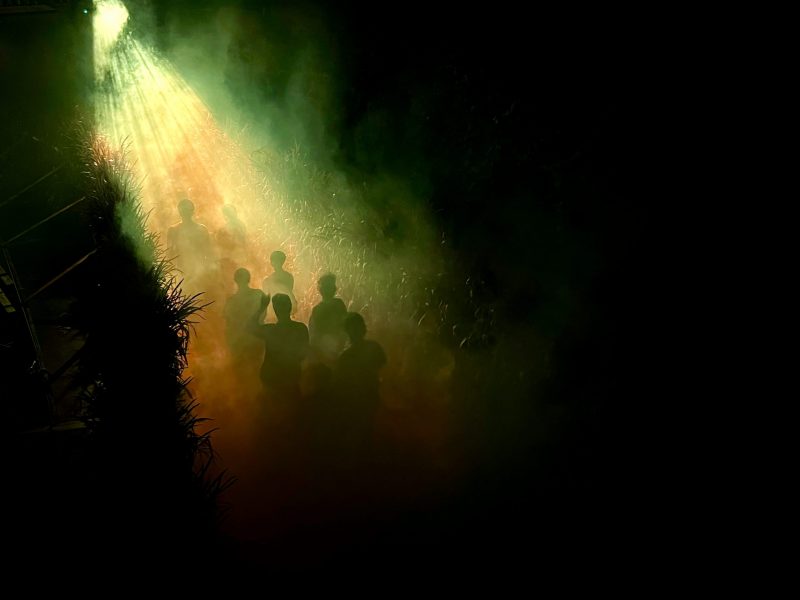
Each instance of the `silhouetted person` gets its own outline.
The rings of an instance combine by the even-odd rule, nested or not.
[[[282,268],[286,260],[286,254],[279,250],[276,250],[270,254],[270,262],[273,267],[274,272],[263,280],[262,289],[266,294],[273,296],[277,294],[285,294],[290,298],[292,305],[292,310],[296,309],[297,302],[293,293],[294,279],[293,275]]]
[[[344,319],[344,328],[350,340],[350,345],[337,360],[335,370],[335,386],[343,409],[347,414],[350,421],[349,426],[356,451],[363,450],[362,444],[368,440],[371,430],[375,414],[380,404],[379,384],[380,380],[379,375],[380,370],[386,363],[386,355],[379,343],[365,339],[367,330],[364,320],[359,313],[349,312]]]
[[[347,311],[345,304],[340,298],[336,297],[336,276],[330,273],[322,276],[318,281],[318,288],[323,300],[313,308],[309,322],[310,343],[318,352],[320,358],[323,362],[332,364],[343,349],[346,342],[346,336],[344,328],[344,321]]]
[[[249,330],[249,322],[254,312],[260,311],[264,293],[260,290],[249,286],[251,275],[247,269],[239,268],[234,273],[234,280],[237,286],[237,292],[228,298],[223,311],[225,320],[227,341],[235,362],[240,363],[247,361],[250,357],[257,357],[260,346],[259,340],[252,336]],[[265,311],[261,311],[257,322],[260,323]]]
[[[184,273],[185,281],[191,287],[196,287],[203,275],[207,273],[210,262],[213,258],[213,254],[210,235],[206,227],[194,220],[195,206],[189,199],[183,199],[178,204],[178,210],[181,217],[181,222],[170,227],[167,234],[168,252],[175,257],[176,267]]]
[[[250,331],[264,341],[264,357],[261,369],[261,380],[267,390],[281,394],[294,396],[298,395],[302,363],[308,352],[309,343],[308,330],[305,324],[291,320],[291,301],[286,294],[278,294],[272,298],[273,307],[278,323],[259,325],[259,317],[269,303],[269,296],[263,295],[258,311],[254,312],[250,321]]]

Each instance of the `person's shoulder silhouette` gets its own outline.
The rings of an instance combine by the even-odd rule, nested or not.
[[[340,364],[345,365],[351,369],[361,371],[366,377],[377,376],[378,371],[387,363],[386,354],[381,345],[377,342],[373,340],[364,340],[360,342],[352,345],[343,352],[340,358]]]
[[[185,198],[177,204],[182,221],[169,228],[167,235],[167,243],[169,258],[174,261],[176,269],[182,273],[184,280],[184,288],[192,292],[208,290],[216,268],[214,258],[215,253],[211,242],[211,238],[207,228],[194,220],[195,205],[189,199]]]
[[[292,304],[292,312],[297,306],[297,301],[293,293],[294,279],[293,275],[283,268],[286,261],[286,256],[284,252],[277,250],[270,254],[270,262],[274,270],[273,273],[265,278],[262,283],[262,288],[265,293],[272,295],[283,294],[288,296]]]
[[[271,253],[270,258],[270,263],[273,268],[273,273],[264,279],[264,285],[272,288],[271,292],[278,293],[283,293],[288,295],[293,291],[294,279],[292,274],[284,270],[284,265],[286,261],[286,254],[280,250],[276,250]]]
[[[309,328],[311,343],[314,347],[319,359],[331,365],[339,355],[344,347],[346,340],[344,328],[344,319],[347,313],[347,308],[341,298],[336,297],[336,276],[329,273],[322,276],[318,281],[318,287],[322,300],[313,307],[309,321]]]
[[[257,360],[259,342],[249,332],[250,320],[255,315],[256,323],[260,323],[263,317],[262,300],[266,298],[261,290],[249,287],[250,273],[246,268],[238,268],[234,274],[234,280],[237,286],[237,292],[227,298],[223,311],[225,323],[225,332],[229,350],[236,364],[253,362]]]
[[[347,313],[346,307],[341,298],[336,297],[336,276],[329,273],[318,279],[318,287],[322,300],[313,308],[309,323],[309,328],[313,337],[334,333],[344,334],[344,319]]]
[[[240,268],[234,272],[234,281],[237,286],[236,292],[227,299],[223,313],[226,321],[227,326],[231,329],[244,329],[247,321],[255,311],[259,309],[261,300],[264,295],[262,291],[258,289],[249,287],[251,275],[248,269]]]
[[[208,232],[206,227],[194,220],[195,210],[195,206],[193,202],[186,197],[178,202],[177,207],[178,212],[181,219],[180,222],[172,226],[169,230],[174,232],[185,231],[197,232],[201,235]]]
[[[170,250],[185,259],[189,256],[195,260],[201,260],[207,257],[211,249],[211,239],[207,228],[194,220],[195,207],[193,202],[186,197],[178,203],[178,211],[182,220],[168,229],[167,240]]]
[[[261,326],[258,331],[265,344],[265,351],[264,360],[261,371],[261,377],[265,387],[287,392],[298,393],[302,363],[308,352],[309,341],[308,330],[305,324],[291,319],[291,310],[292,306],[290,298],[284,294],[276,294],[272,299],[273,309],[277,319],[276,323]]]
[[[372,340],[365,339],[367,329],[364,319],[360,314],[351,312],[346,315],[344,322],[344,327],[350,340],[350,346],[343,351],[337,362],[337,371],[339,378],[339,383],[349,389],[351,394],[360,395],[371,397],[377,396],[379,385],[379,371],[387,362],[386,354],[380,344]]]
[[[385,353],[378,342],[365,339],[366,327],[364,320],[358,313],[348,313],[345,319],[344,326],[350,339],[350,345],[339,357],[336,363],[334,373],[334,392],[342,415],[346,417],[339,425],[342,429],[348,454],[357,460],[369,454],[368,446],[372,437],[375,417],[380,407],[380,370],[387,363]]]

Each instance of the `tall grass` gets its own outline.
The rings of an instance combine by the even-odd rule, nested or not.
[[[205,420],[196,414],[197,407],[183,375],[193,321],[200,317],[203,305],[200,295],[185,296],[154,234],[147,232],[147,216],[139,204],[138,190],[126,166],[123,152],[114,151],[99,137],[87,133],[83,157],[86,177],[87,216],[97,250],[72,311],[73,326],[87,340],[75,381],[85,393],[85,419],[91,433],[91,456],[96,489],[96,505],[98,542],[135,548],[142,543],[150,556],[186,556],[190,549],[199,549],[214,539],[218,517],[217,496],[231,481],[226,475],[208,476],[214,455],[209,432],[198,434],[198,426]]]

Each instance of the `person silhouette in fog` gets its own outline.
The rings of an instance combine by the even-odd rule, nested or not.
[[[346,433],[352,451],[356,452],[356,458],[366,451],[365,445],[370,439],[375,415],[380,405],[379,376],[380,370],[387,362],[384,350],[377,342],[365,339],[367,330],[364,320],[360,314],[351,312],[345,316],[344,327],[351,343],[337,360],[335,368],[335,387],[343,413],[347,414]]]
[[[267,294],[273,296],[277,294],[285,294],[290,298],[292,305],[292,312],[296,308],[297,302],[293,293],[294,279],[293,275],[282,268],[286,260],[286,256],[284,252],[277,250],[270,254],[270,262],[274,270],[274,272],[263,280],[262,285],[262,290]]]
[[[249,326],[250,332],[264,341],[264,358],[260,373],[262,382],[266,390],[280,395],[295,397],[299,395],[299,386],[303,361],[308,353],[309,341],[308,330],[305,324],[291,320],[291,300],[286,294],[277,294],[272,299],[273,309],[277,319],[277,323],[259,324],[259,317],[269,304],[270,298],[266,295],[262,296],[259,308],[251,317]]]
[[[365,321],[359,313],[348,312],[344,320],[344,328],[350,341],[348,348],[343,351],[336,363],[336,371],[339,384],[345,386],[349,396],[359,397],[376,404],[379,402],[379,371],[386,363],[386,356],[382,347],[375,341],[365,339],[367,331]]]
[[[347,309],[343,301],[336,296],[336,278],[334,274],[329,273],[322,276],[318,281],[318,289],[323,300],[313,308],[309,322],[310,343],[316,350],[321,362],[328,364],[332,364],[341,352],[346,342],[346,335],[344,329],[344,320],[347,313]]]
[[[260,310],[264,294],[261,290],[250,287],[251,274],[246,268],[239,268],[234,273],[234,281],[237,287],[237,292],[228,298],[223,311],[225,322],[227,342],[235,363],[240,364],[246,362],[248,358],[257,356],[260,344],[248,331],[248,322],[254,312],[259,311],[258,323],[262,321],[264,311]]]
[[[213,259],[213,254],[210,235],[207,228],[194,220],[195,205],[188,199],[184,198],[178,204],[178,211],[181,218],[181,222],[170,227],[167,236],[168,252],[175,257],[176,267],[184,273],[185,281],[191,289],[195,288],[208,269],[209,261]]]

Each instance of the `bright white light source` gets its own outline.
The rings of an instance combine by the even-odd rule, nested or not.
[[[109,55],[114,45],[123,31],[129,17],[129,12],[120,0],[95,0],[95,11],[93,19],[95,74],[98,81],[103,79],[108,72],[109,60]]]

